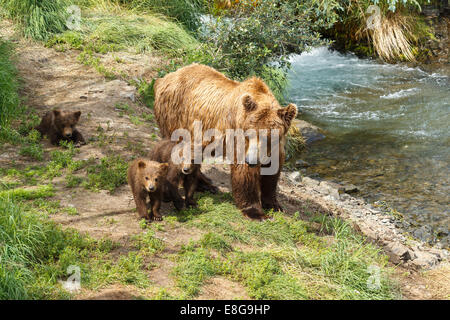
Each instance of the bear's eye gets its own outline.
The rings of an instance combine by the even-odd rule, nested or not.
[[[144,178],[147,180],[149,180],[149,178],[147,177]]]
[[[158,180],[158,178],[155,178],[155,182],[159,181]]]

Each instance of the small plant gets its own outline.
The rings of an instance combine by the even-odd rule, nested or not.
[[[126,176],[128,167],[128,163],[119,156],[110,156],[102,159],[100,164],[89,167],[87,169],[88,176],[86,181],[83,183],[84,187],[95,190],[104,189],[110,191],[112,194],[116,188],[126,183],[127,179]]]
[[[21,148],[19,152],[19,154],[31,157],[32,158],[39,161],[43,160],[43,154],[44,152],[42,146],[40,142],[41,137],[39,132],[35,130],[32,130],[23,140]]]
[[[156,237],[153,230],[148,230],[144,233],[140,234],[139,235],[135,237],[136,248],[140,250],[148,253],[153,254],[163,251],[165,247],[164,241]]]
[[[64,209],[65,213],[70,216],[75,216],[79,214],[77,209],[76,208],[72,206],[71,208],[70,206],[65,208]]]

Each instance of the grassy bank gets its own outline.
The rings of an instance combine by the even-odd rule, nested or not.
[[[212,277],[221,276],[241,283],[245,288],[250,298],[259,299],[391,299],[397,297],[397,291],[388,277],[387,260],[375,246],[365,243],[364,238],[356,234],[346,222],[311,211],[306,210],[301,218],[299,212],[292,216],[272,212],[273,219],[262,223],[245,219],[234,205],[230,194],[222,194],[217,196],[205,195],[199,198],[199,208],[183,212],[165,220],[166,225],[174,220],[187,226],[202,230],[203,235],[199,240],[182,247],[176,257],[177,265],[173,271],[177,281],[177,285],[184,293],[183,297],[194,297],[200,292],[202,285]],[[383,270],[380,274],[380,286],[373,290],[367,284],[371,276],[371,266]]]
[[[52,187],[43,186],[33,191],[22,189],[14,189],[9,192],[0,192],[0,240],[2,244],[0,251],[0,299],[67,299],[74,297],[72,293],[65,290],[60,281],[65,281],[70,275],[67,267],[72,266],[80,267],[81,285],[84,290],[92,290],[112,284],[134,285],[139,288],[148,288],[150,284],[145,273],[148,267],[144,263],[145,251],[136,249],[116,259],[111,253],[118,245],[107,239],[95,240],[74,230],[63,230],[57,225],[49,220],[48,215],[66,210],[56,202],[47,200],[53,195]]]

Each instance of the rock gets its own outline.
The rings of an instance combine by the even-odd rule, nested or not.
[[[296,171],[293,172],[288,175],[289,180],[294,184],[296,184],[302,181],[302,178],[300,173]]]
[[[302,120],[294,119],[292,123],[293,125],[299,129],[301,133],[305,140],[306,145],[310,145],[314,142],[322,140],[326,137],[325,136],[321,131],[323,131],[318,127],[311,124],[307,122]]]
[[[441,261],[440,256],[438,256],[434,254],[422,251],[416,251],[416,258],[410,262],[418,268],[423,269],[428,269],[435,266]]]
[[[425,225],[421,227],[413,232],[413,236],[416,238],[422,240],[420,241],[431,242],[433,239],[433,235],[432,230],[430,226]]]
[[[304,177],[302,180],[302,184],[308,187],[313,188],[319,186],[319,182],[320,183],[318,180],[312,179],[308,177]]]
[[[344,193],[344,188],[340,185],[339,184],[328,181],[321,181],[319,185],[321,193],[323,193],[329,195],[335,199],[340,201],[340,195]]]
[[[299,159],[297,161],[296,159],[295,166],[298,168],[306,168],[312,166],[307,162],[303,160]]]
[[[404,263],[412,259],[416,256],[415,255],[410,249],[402,244],[393,242],[390,242],[386,247],[386,251],[389,258],[392,263],[397,264]]]
[[[345,194],[346,193],[354,193],[358,192],[359,189],[356,186],[352,184],[344,184],[343,186]]]
[[[111,96],[119,96],[126,99],[130,99],[131,101],[135,102],[136,98],[136,88],[130,85],[126,82],[122,80],[116,79],[97,86],[89,90],[89,93],[96,97],[103,99],[106,99]]]

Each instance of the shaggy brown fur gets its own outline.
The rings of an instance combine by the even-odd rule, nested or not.
[[[127,173],[128,183],[131,188],[135,202],[139,217],[149,220],[162,220],[162,217],[159,211],[160,209],[163,192],[163,187],[168,169],[168,164],[151,161],[141,158],[133,161],[130,165]],[[147,204],[147,197],[150,200]]]
[[[149,159],[155,161],[169,164],[169,169],[166,178],[166,182],[164,188],[164,197],[165,201],[173,201],[175,206],[179,211],[183,206],[183,201],[178,190],[180,184],[182,184],[185,192],[185,203],[186,207],[195,207],[197,205],[193,197],[197,186],[197,178],[200,171],[200,165],[193,164],[193,156],[191,161],[178,164],[174,164],[171,157],[172,151],[177,144],[178,143],[167,139],[164,139],[158,143],[148,155]]]
[[[266,84],[258,78],[251,78],[243,82],[237,82],[229,79],[212,68],[202,65],[192,64],[167,75],[155,82],[155,115],[163,136],[169,138],[174,130],[181,128],[188,129],[193,136],[194,120],[201,120],[203,133],[209,129],[214,128],[223,132],[227,129],[278,129],[280,136],[279,150],[280,158],[280,171],[284,161],[284,152],[285,136],[298,111],[293,103],[285,107],[281,107]],[[234,198],[237,205],[247,215],[253,218],[266,218],[262,208],[282,210],[276,198],[276,189],[280,172],[272,176],[260,176],[259,167],[251,168],[246,164],[233,164],[232,169],[232,185]],[[200,182],[205,182],[204,175],[200,173]],[[209,143],[205,141],[204,146]]]
[[[75,127],[79,120],[81,115],[81,111],[73,112],[69,112],[57,110],[48,111],[42,118],[40,125],[35,129],[40,132],[41,136],[47,135],[53,145],[59,145],[61,140],[67,141],[71,141],[77,146],[84,145],[86,143],[82,135]]]

